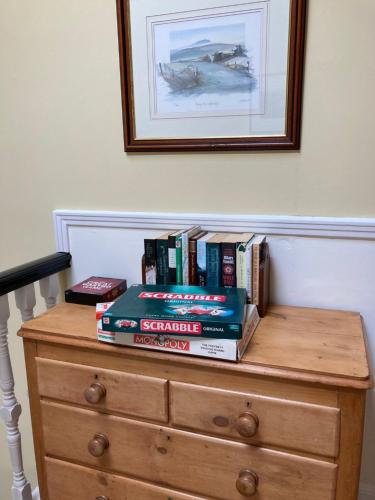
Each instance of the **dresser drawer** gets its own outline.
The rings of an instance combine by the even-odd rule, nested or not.
[[[167,380],[88,366],[36,358],[39,392],[40,396],[88,406],[92,408],[123,413],[129,415],[162,422],[168,422],[167,392],[168,388]]]
[[[46,455],[74,461],[108,471],[121,473],[197,494],[224,500],[235,500],[244,499],[236,487],[255,486],[255,477],[243,471],[250,470],[258,477],[258,492],[255,498],[267,500],[332,500],[335,487],[337,466],[330,463],[256,447],[247,444],[211,437],[207,437],[146,423],[49,402],[42,401],[42,419]]]
[[[193,496],[168,489],[148,484],[135,480],[103,472],[58,460],[47,458],[45,464],[47,475],[47,484],[49,500],[94,500],[101,497],[110,500],[199,500],[201,499],[195,495]]]
[[[172,425],[237,439],[254,444],[264,444],[313,453],[329,457],[334,457],[338,455],[339,443],[340,413],[338,409],[311,404],[261,396],[249,393],[234,392],[175,382],[170,383],[171,398],[170,409]]]

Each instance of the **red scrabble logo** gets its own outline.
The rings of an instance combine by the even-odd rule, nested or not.
[[[177,300],[192,300],[196,301],[219,302],[224,302],[228,299],[226,296],[218,295],[191,294],[166,293],[162,292],[141,292],[138,297],[142,299]]]
[[[195,322],[172,321],[160,320],[156,320],[143,319],[141,322],[141,331],[159,333],[170,333],[186,335],[195,335],[200,336],[202,329],[201,323]]]

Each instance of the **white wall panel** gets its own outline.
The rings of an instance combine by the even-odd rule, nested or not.
[[[218,214],[209,215],[56,211],[55,224],[58,250],[72,252],[72,268],[68,276],[69,285],[93,275],[128,278],[128,284],[139,283],[141,279],[140,259],[143,252],[143,238],[156,236],[164,231],[197,223],[210,230],[241,231],[254,230],[268,234],[271,257],[271,299],[274,303],[301,306],[341,309],[361,312],[369,339],[372,366],[375,361],[375,221],[368,219],[340,219],[285,217],[222,216]],[[362,499],[375,498],[375,480],[372,467],[375,462],[375,393],[371,390],[368,395],[364,447],[364,457],[362,470],[363,484]]]

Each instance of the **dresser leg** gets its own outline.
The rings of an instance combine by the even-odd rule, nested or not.
[[[32,494],[32,500],[48,500],[48,495],[45,477],[44,454],[42,431],[41,410],[38,389],[38,385],[36,363],[35,359],[37,355],[37,345],[34,341],[24,339],[24,351],[27,375],[29,398],[31,412],[35,455],[39,486]]]
[[[362,444],[365,408],[365,391],[350,391],[340,390],[339,395],[339,406],[341,410],[340,458],[338,461],[338,475],[336,500],[357,500],[361,465]]]

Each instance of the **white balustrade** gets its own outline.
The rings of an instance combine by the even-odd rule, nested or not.
[[[3,396],[0,407],[0,419],[4,421],[12,469],[12,477],[11,496],[12,500],[40,500],[39,489],[37,485],[32,492],[30,484],[27,480],[23,468],[21,440],[18,424],[22,409],[16,398],[14,390],[14,379],[8,344],[8,322],[10,315],[10,310],[7,292],[9,293],[15,283],[29,282],[31,276],[44,275],[55,269],[55,274],[39,280],[40,293],[45,301],[48,310],[56,305],[59,289],[58,273],[69,267],[71,258],[70,254],[60,252],[15,268],[0,274],[1,292],[6,294],[0,296],[0,392]],[[33,319],[36,302],[34,283],[15,290],[16,307],[20,310],[23,323]],[[9,500],[9,496],[0,484],[0,500]]]
[[[21,414],[21,406],[15,397],[14,388],[14,381],[8,345],[8,320],[10,316],[9,304],[7,294],[0,297],[0,385],[3,395],[2,405],[0,409],[0,416],[5,424],[9,451],[12,465],[13,479],[11,491],[13,500],[32,500],[32,496],[31,487],[24,474],[22,457],[21,442],[21,435],[19,431],[18,424],[19,418]],[[32,291],[28,290],[19,294],[18,301],[25,316],[29,317],[33,315],[32,296]]]
[[[14,388],[14,381],[8,345],[8,320],[10,315],[8,295],[0,296],[0,385],[3,395],[3,400],[0,415],[5,424],[6,428],[8,446],[11,460],[13,476],[12,489],[11,487],[12,500],[40,500],[38,487],[32,493],[30,484],[27,480],[23,468],[21,441],[21,435],[19,431],[18,424],[22,409],[20,404],[15,397]],[[36,303],[35,288],[33,283],[15,291],[16,306],[20,311],[23,322],[31,320],[34,316],[34,310]],[[55,275],[40,280],[40,292],[46,303],[48,310],[55,305],[59,290],[58,277]]]
[[[15,296],[17,308],[19,309],[21,313],[22,321],[25,322],[33,319],[34,315],[34,308],[36,304],[35,290],[34,283],[26,286],[15,291]]]
[[[57,274],[50,276],[43,279],[39,281],[41,295],[45,300],[46,305],[47,309],[49,309],[56,305],[57,298],[59,291],[59,284],[58,275]]]

